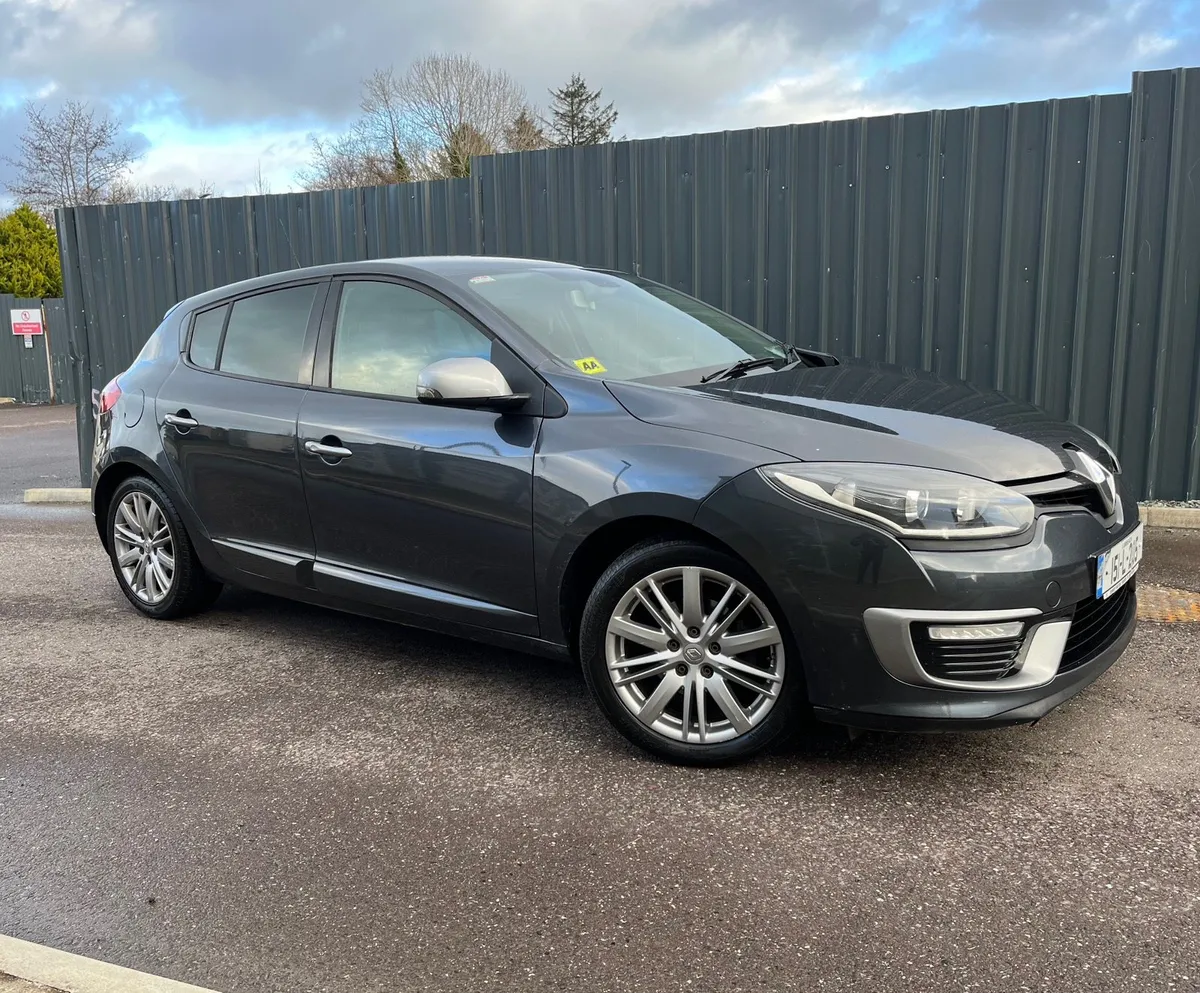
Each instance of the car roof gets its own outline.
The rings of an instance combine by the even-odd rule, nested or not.
[[[477,256],[422,256],[424,257],[398,258],[385,260],[443,275],[456,275],[485,269],[491,272],[504,271],[517,271],[534,268],[581,268],[573,264],[524,258]]]
[[[237,295],[308,278],[318,278],[357,273],[380,273],[411,274],[415,270],[445,277],[466,274],[478,274],[546,268],[572,269],[581,267],[567,263],[521,258],[481,256],[417,256],[413,257],[394,257],[327,264],[291,269],[223,285],[188,298],[178,306],[186,305],[187,310],[195,310]]]

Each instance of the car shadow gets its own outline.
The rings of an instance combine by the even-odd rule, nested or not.
[[[587,695],[581,676],[575,680],[575,666],[557,660],[482,644],[467,638],[300,602],[228,585],[210,611],[201,616],[223,624],[245,621],[255,623],[264,621],[323,638],[335,638],[341,647],[351,646],[371,662],[396,661],[398,650],[407,663],[437,667],[451,657],[459,664],[496,671],[512,670],[554,678],[556,673],[567,682],[577,682],[580,697]]]
[[[670,765],[625,742],[596,708],[576,664],[486,645],[450,635],[301,603],[236,587],[228,587],[210,612],[195,621],[224,628],[270,628],[315,640],[322,654],[336,654],[338,668],[349,678],[376,681],[381,670],[391,682],[418,680],[428,686],[462,693],[464,685],[476,688],[482,704],[502,693],[507,706],[528,708],[531,723],[551,719],[558,731],[575,739],[568,744],[584,754],[653,765]],[[1004,770],[1028,770],[1021,760],[1030,731],[1028,727],[939,734],[863,732],[852,735],[843,727],[805,720],[764,754],[748,762],[705,773],[749,777],[774,774],[781,765],[802,768],[835,782],[875,775],[893,776],[902,773],[949,787],[1004,776]]]

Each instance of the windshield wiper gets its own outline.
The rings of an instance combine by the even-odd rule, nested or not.
[[[789,355],[808,366],[825,367],[840,364],[838,359],[834,355],[800,347],[791,343],[784,345]]]
[[[782,356],[766,356],[757,358],[749,357],[741,359],[728,367],[702,377],[699,382],[704,384],[714,380],[732,378],[742,375],[748,370],[772,364],[781,360]]]

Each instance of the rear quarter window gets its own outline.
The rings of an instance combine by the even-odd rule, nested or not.
[[[220,343],[220,339],[228,309],[228,305],[198,313],[194,318],[189,353],[189,360],[198,367],[211,370],[215,368]]]

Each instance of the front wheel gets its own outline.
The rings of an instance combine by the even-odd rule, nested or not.
[[[208,576],[199,561],[179,515],[169,497],[154,481],[136,475],[120,483],[110,502],[107,522],[108,546],[114,572],[125,596],[141,613],[156,619],[173,619],[197,612],[211,605],[221,590],[221,584]]]
[[[764,749],[786,729],[803,702],[804,688],[799,661],[788,649],[790,637],[774,611],[764,585],[740,560],[692,541],[652,541],[632,548],[614,561],[597,582],[586,604],[581,626],[580,652],[585,678],[597,702],[615,726],[633,743],[671,760],[691,764],[717,764],[744,759]]]

